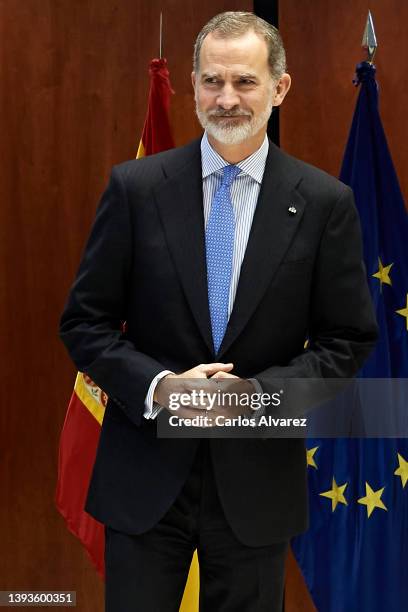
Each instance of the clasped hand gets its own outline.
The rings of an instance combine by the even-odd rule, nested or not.
[[[173,414],[181,418],[191,419],[206,414],[211,418],[211,422],[215,424],[216,416],[222,416],[232,418],[239,416],[248,416],[253,413],[247,402],[244,406],[240,404],[239,397],[245,394],[249,396],[255,391],[254,386],[250,381],[238,377],[231,372],[235,366],[231,363],[212,363],[208,364],[201,364],[189,370],[179,374],[169,374],[160,380],[155,391],[154,400]],[[228,397],[228,401],[224,401],[223,396]],[[238,397],[238,401],[233,400]]]

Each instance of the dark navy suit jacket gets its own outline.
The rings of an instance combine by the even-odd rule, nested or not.
[[[262,186],[240,275],[235,302],[219,353],[213,351],[207,293],[200,148],[199,140],[186,146],[114,167],[108,187],[102,197],[80,267],[61,319],[60,335],[78,369],[88,374],[109,396],[86,508],[97,520],[127,533],[141,533],[152,527],[167,511],[187,478],[199,440],[156,438],[156,422],[143,418],[145,396],[153,377],[165,368],[179,373],[202,363],[217,361],[234,362],[236,375],[257,378],[266,393],[276,391],[275,378],[348,377],[355,375],[372,348],[378,333],[365,277],[358,217],[351,190],[331,176],[289,156],[270,143]],[[225,514],[239,541],[257,547],[292,536],[307,528],[307,495],[305,449],[303,439],[211,439],[210,446],[219,493]],[[127,320],[126,334],[121,332],[120,321]],[[309,338],[309,350],[304,350],[305,337]]]

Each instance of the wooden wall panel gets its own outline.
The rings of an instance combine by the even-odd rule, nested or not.
[[[1,494],[0,515],[0,589],[68,589],[77,591],[79,612],[103,610],[103,587],[79,544],[68,532],[54,505],[58,440],[72,386],[75,372],[57,336],[58,322],[98,201],[112,165],[135,155],[146,109],[148,85],[147,69],[149,60],[158,54],[159,11],[164,13],[164,52],[168,59],[174,90],[172,114],[176,142],[182,144],[200,133],[193,117],[193,100],[190,82],[192,47],[197,32],[211,16],[226,9],[251,9],[249,0],[190,2],[175,0],[0,0],[0,328],[2,341],[0,399],[0,476]]]

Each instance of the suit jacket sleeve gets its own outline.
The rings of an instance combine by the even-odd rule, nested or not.
[[[287,365],[273,366],[255,375],[264,390],[269,393],[275,392],[281,387],[292,389],[293,393],[286,397],[282,410],[285,415],[297,414],[316,401],[328,399],[339,387],[326,388],[316,380],[315,388],[309,379],[335,379],[354,377],[374,347],[379,332],[368,287],[363,259],[361,233],[358,214],[351,188],[345,187],[332,209],[323,233],[313,273],[313,285],[310,311],[308,348],[301,354],[293,358]],[[301,379],[288,387],[288,379]]]
[[[145,398],[152,379],[166,367],[138,350],[121,332],[121,322],[126,320],[126,289],[129,285],[132,262],[132,229],[126,192],[120,173],[114,168],[107,188],[102,197],[82,259],[77,276],[69,295],[60,323],[60,336],[77,368],[91,377],[125,412],[134,423],[139,425],[143,416]]]

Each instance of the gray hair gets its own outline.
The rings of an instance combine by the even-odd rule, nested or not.
[[[234,11],[229,11],[217,15],[210,20],[202,29],[198,35],[194,46],[193,65],[194,72],[198,73],[201,48],[205,37],[210,33],[222,38],[234,38],[239,37],[252,30],[258,35],[265,40],[268,50],[268,62],[271,74],[273,78],[278,80],[286,70],[286,56],[282,39],[278,30],[273,26],[261,18],[250,12]]]

